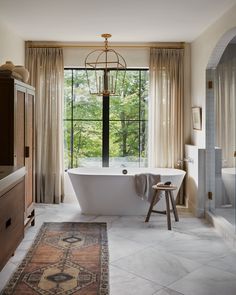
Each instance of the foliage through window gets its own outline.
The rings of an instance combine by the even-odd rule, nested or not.
[[[127,70],[125,79],[123,96],[111,96],[110,98],[90,95],[87,84],[86,73],[84,69],[64,69],[64,159],[66,168],[70,168],[83,166],[88,167],[99,167],[103,166],[118,167],[124,166],[129,167],[143,167],[147,166],[148,101],[148,70],[144,69]],[[103,111],[105,98],[109,100],[108,107]],[[108,114],[104,116],[104,111]],[[108,128],[103,128],[106,124]],[[108,134],[105,130],[109,130]]]

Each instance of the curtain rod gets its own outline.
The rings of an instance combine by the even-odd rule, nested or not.
[[[28,48],[59,48],[57,47],[64,48],[103,48],[105,44],[94,45],[96,44],[74,43],[58,42],[54,42],[34,41],[26,41],[24,45]],[[180,49],[184,48],[185,44],[185,42],[158,42],[160,43],[155,43],[135,44],[113,44],[109,47],[114,48],[163,48],[176,49]]]

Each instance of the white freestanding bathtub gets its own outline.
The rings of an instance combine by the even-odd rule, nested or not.
[[[135,174],[146,173],[161,175],[161,181],[163,182],[170,181],[179,188],[174,192],[174,196],[176,197],[185,175],[185,171],[176,169],[162,168],[124,168],[128,171],[126,175],[122,174],[123,168],[75,168],[67,171],[83,214],[110,215],[146,215],[150,204],[145,200],[143,200],[136,194],[134,176]],[[165,207],[165,198],[161,198],[157,205],[159,210],[163,210]]]
[[[234,168],[222,168],[222,178],[226,193],[229,200],[233,208],[234,206],[235,208],[236,190],[236,168],[232,167]]]

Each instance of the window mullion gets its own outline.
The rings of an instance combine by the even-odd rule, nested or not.
[[[141,165],[141,71],[139,71],[139,135],[138,142],[139,148],[138,146],[139,158],[139,168]]]
[[[110,98],[111,97],[103,95],[103,125],[102,144],[102,161],[103,167],[109,167],[109,112]]]
[[[74,109],[74,71],[72,68],[72,81],[71,86],[72,84],[71,88],[72,86],[71,93],[72,91],[71,98],[71,145],[70,143],[71,147],[70,147],[71,149],[71,168],[75,167],[74,166],[73,160],[74,156],[73,152],[74,150],[74,125],[73,121]]]

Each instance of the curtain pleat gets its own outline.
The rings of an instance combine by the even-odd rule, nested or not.
[[[63,50],[60,48],[27,48],[26,53],[26,66],[30,73],[30,84],[34,86],[36,90],[35,109],[35,165],[36,187],[36,202],[47,203],[59,203],[63,201],[64,189],[63,181],[64,177],[63,158],[63,95],[64,73]]]
[[[165,49],[151,48],[150,57],[150,95],[151,99],[150,103],[149,120],[151,123],[149,136],[150,158],[150,166],[154,167],[177,168],[177,161],[183,158],[184,143],[183,136],[184,132],[183,119],[184,93],[184,49]]]

